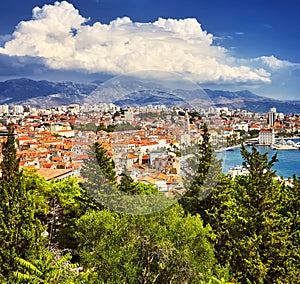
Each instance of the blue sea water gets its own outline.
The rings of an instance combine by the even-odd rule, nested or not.
[[[300,150],[278,150],[280,151],[273,150],[269,147],[265,146],[256,146],[260,153],[268,153],[269,160],[277,151],[278,155],[277,156],[279,161],[275,164],[273,168],[278,176],[282,176],[285,178],[291,177],[295,174],[300,177]],[[222,166],[223,172],[227,174],[229,169],[237,165],[242,165],[243,161],[242,157],[240,153],[240,148],[237,148],[232,151],[225,151],[217,154],[218,158],[223,160]],[[246,146],[247,151],[251,151],[251,146]],[[299,142],[300,140],[294,140],[295,142]]]

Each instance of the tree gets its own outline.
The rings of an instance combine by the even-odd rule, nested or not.
[[[300,200],[300,180],[294,175],[292,183],[286,184],[283,181],[280,186],[280,195],[277,196],[278,210],[278,216],[273,223],[272,242],[270,246],[271,249],[269,257],[269,262],[272,262],[268,275],[268,282],[270,282],[274,279],[279,279],[284,283],[296,283],[300,277],[300,206],[299,208]]]
[[[90,195],[87,192],[80,184],[77,178],[69,178],[64,180],[56,181],[50,183],[50,191],[47,195],[47,202],[51,206],[47,216],[50,239],[49,241],[57,245],[61,249],[74,249],[77,245],[77,241],[74,235],[74,227],[75,221],[83,215],[89,210],[95,209],[100,211],[103,207]]]
[[[187,213],[195,214],[199,213],[203,211],[202,204],[205,199],[209,194],[216,184],[220,177],[221,173],[221,163],[217,159],[210,142],[210,137],[208,129],[205,123],[203,127],[202,141],[198,144],[194,154],[195,155],[194,159],[189,160],[189,167],[187,173],[186,183],[188,188],[186,193],[179,201],[182,206]]]
[[[2,146],[2,153],[3,159],[0,165],[1,166],[2,176],[0,184],[0,244],[0,273],[8,280],[13,272],[16,268],[16,257],[31,258],[43,247],[45,241],[41,234],[45,230],[40,221],[35,216],[35,206],[32,197],[24,184],[23,174],[19,167],[19,158],[18,160],[15,144],[16,142],[13,127],[8,125],[8,134],[7,139]]]
[[[105,125],[102,123],[101,122],[97,128],[97,132],[101,131],[105,131],[109,133],[110,132],[114,132],[116,127],[115,125],[108,125],[106,128]]]
[[[107,199],[111,199],[112,195],[114,195],[116,187],[115,188],[116,182],[115,164],[112,158],[108,154],[106,149],[101,144],[97,142],[91,148],[88,153],[88,159],[86,159],[82,168],[81,171],[82,182],[81,185],[86,192],[99,204],[101,208],[104,208],[104,204],[106,204]]]
[[[249,282],[254,283],[295,283],[299,277],[299,226],[299,214],[295,210],[295,203],[291,206],[292,199],[299,203],[299,193],[274,179],[276,173],[272,168],[277,159],[276,154],[269,160],[267,154],[261,154],[254,146],[250,153],[243,145],[241,151],[244,161],[244,166],[248,168],[250,175],[237,177],[233,180],[228,177],[223,177],[218,185],[206,199],[207,204],[206,208],[201,214],[206,223],[211,225],[216,236],[215,241],[216,257],[221,265],[229,264],[235,281],[243,283]]]
[[[148,215],[140,216],[115,213],[105,210],[98,212],[93,211],[85,215],[77,221],[77,236],[80,243],[78,250],[85,268],[97,273],[97,282],[102,283],[181,283],[185,281],[189,283],[198,283],[202,280],[207,280],[214,272],[215,265],[214,254],[209,241],[210,231],[209,227],[204,228],[200,216],[185,215],[180,206],[176,205],[163,211]]]
[[[157,188],[155,186],[143,184],[144,183],[134,182],[134,181],[130,176],[125,173],[123,173],[119,176],[121,176],[121,181],[118,185],[117,183],[117,188],[122,191],[129,194],[142,195],[146,195],[156,193],[158,192]]]
[[[115,182],[116,178],[115,168],[115,164],[112,158],[108,155],[107,151],[101,144],[97,143],[95,143],[95,149],[96,159],[99,166],[104,177],[109,181],[113,183]]]
[[[23,182],[27,192],[30,194],[35,206],[34,211],[34,215],[40,220],[42,224],[46,225],[49,236],[48,246],[63,249],[74,249],[78,243],[74,237],[74,223],[76,219],[80,217],[88,211],[93,209],[98,210],[102,209],[101,205],[82,187],[79,179],[75,177],[47,182],[44,178],[37,174],[36,170],[30,169],[24,169],[23,174]]]

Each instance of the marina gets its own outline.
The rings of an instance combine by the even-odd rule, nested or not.
[[[293,173],[300,177],[300,152],[298,146],[294,145],[299,145],[300,139],[294,139],[292,145],[290,142],[282,145],[282,147],[279,143],[276,150],[274,147],[266,146],[256,146],[260,153],[268,153],[269,160],[276,152],[279,161],[274,165],[273,169],[276,170],[276,175],[284,177],[285,179],[293,176]],[[240,148],[234,148],[233,151],[224,151],[216,153],[218,158],[223,160],[222,167],[223,173],[227,174],[231,170],[240,166],[243,164],[243,159],[240,152]],[[247,151],[251,151],[251,146],[246,146]]]
[[[274,144],[270,146],[273,150],[299,150],[300,148],[300,142],[296,142],[292,140],[287,140],[281,139]]]

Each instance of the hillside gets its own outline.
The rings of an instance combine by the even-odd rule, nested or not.
[[[158,83],[152,84],[143,82],[138,80],[114,81],[108,84],[96,81],[91,83],[77,83],[68,81],[58,82],[53,82],[44,80],[40,81],[36,81],[25,78],[21,78],[0,82],[0,104],[29,104],[35,106],[48,106],[67,105],[73,103],[99,103],[104,102],[108,103],[112,102],[120,106],[126,106],[130,105],[134,106],[157,105],[176,106],[194,107],[196,106],[205,108],[211,105],[222,107],[246,109],[253,112],[266,112],[272,107],[276,107],[278,112],[289,113],[300,113],[300,101],[291,101],[277,100],[257,95],[247,90],[243,90],[234,92],[229,91],[205,89],[203,90],[199,88],[195,90],[166,87]]]

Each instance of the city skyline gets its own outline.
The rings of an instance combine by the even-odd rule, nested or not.
[[[21,77],[27,77],[35,79],[90,81],[143,70],[160,70],[180,74],[183,78],[194,81],[202,87],[227,90],[237,90],[248,89],[257,94],[280,99],[298,99],[298,90],[300,69],[298,52],[300,45],[300,40],[296,35],[300,27],[296,14],[300,5],[294,1],[287,3],[279,0],[271,1],[245,1],[241,3],[233,0],[227,1],[180,1],[175,3],[168,1],[111,1],[99,0],[59,2],[49,1],[22,1],[1,2],[0,47],[0,80]]]

